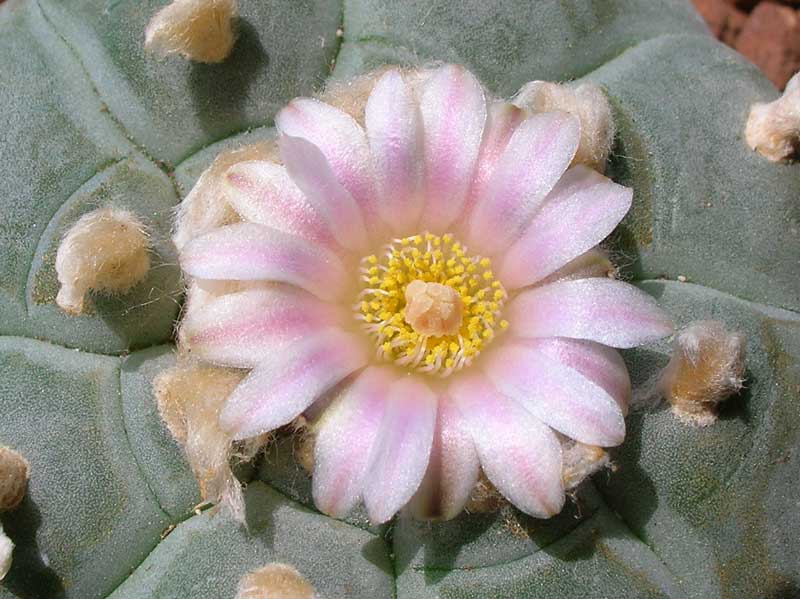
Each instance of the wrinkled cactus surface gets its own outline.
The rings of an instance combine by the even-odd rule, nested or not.
[[[775,99],[777,91],[752,65],[710,37],[687,0],[515,0],[458,2],[353,0],[241,0],[240,39],[225,63],[199,66],[177,57],[159,61],[143,53],[143,30],[162,0],[5,0],[0,12],[0,442],[20,450],[32,464],[29,492],[19,510],[3,515],[2,524],[17,546],[13,568],[0,587],[0,598],[231,598],[243,573],[275,560],[293,565],[327,598],[638,597],[793,597],[800,592],[800,515],[797,486],[800,479],[800,267],[800,165],[774,165],[748,149],[741,136],[750,103]],[[307,474],[293,461],[291,439],[272,447],[258,466],[245,473],[249,531],[223,516],[193,510],[200,498],[190,470],[159,418],[150,387],[154,375],[174,362],[171,341],[183,291],[170,236],[172,210],[220,150],[273,135],[272,118],[292,97],[312,94],[330,78],[346,78],[385,63],[462,62],[498,94],[509,95],[527,81],[585,79],[605,87],[619,130],[608,174],[635,190],[634,207],[614,237],[622,274],[659,299],[680,326],[697,319],[718,319],[748,335],[747,388],[709,429],[686,427],[665,408],[629,415],[627,440],[613,454],[617,471],[602,471],[581,487],[573,504],[553,520],[534,520],[510,512],[464,515],[444,524],[419,523],[403,517],[376,529],[357,517],[338,522],[314,511]],[[150,230],[153,266],[145,281],[120,298],[93,297],[90,312],[73,318],[57,308],[54,260],[59,240],[74,221],[100,205],[132,210]],[[635,385],[644,383],[669,360],[667,342],[623,353]]]

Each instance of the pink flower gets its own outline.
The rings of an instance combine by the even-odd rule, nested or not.
[[[181,327],[181,339],[197,357],[217,365],[253,369],[229,398],[220,416],[221,426],[239,440],[284,426],[314,405],[316,437],[312,494],[321,511],[341,517],[362,499],[373,522],[385,522],[412,499],[419,513],[449,518],[462,511],[481,469],[498,490],[519,509],[538,517],[551,517],[563,508],[562,438],[608,448],[624,441],[624,416],[630,385],[625,365],[614,348],[629,348],[670,334],[671,324],[652,298],[629,284],[597,275],[598,244],[613,230],[631,206],[632,192],[583,165],[570,166],[580,141],[580,121],[565,112],[531,113],[505,102],[490,100],[472,73],[451,64],[422,74],[390,70],[380,77],[366,101],[363,126],[346,112],[312,98],[295,99],[276,116],[282,165],[264,160],[235,163],[225,174],[226,197],[241,220],[195,237],[181,249],[181,267],[195,282],[212,286],[220,281],[240,281],[239,289],[188,309]]]

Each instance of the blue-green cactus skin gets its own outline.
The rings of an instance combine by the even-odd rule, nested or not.
[[[24,453],[33,465],[28,495],[19,510],[1,515],[3,525],[17,545],[13,568],[0,587],[0,598],[145,599],[233,597],[240,575],[269,561],[288,562],[302,571],[323,597],[365,599],[615,597],[775,598],[800,595],[800,513],[796,494],[800,473],[800,165],[776,165],[749,151],[741,136],[750,103],[774,99],[778,93],[752,65],[711,38],[686,0],[514,0],[449,2],[425,0],[241,0],[241,34],[231,58],[221,65],[197,65],[176,57],[158,61],[143,52],[143,28],[164,0],[5,0],[0,9],[0,440]],[[175,361],[170,344],[183,290],[170,237],[171,212],[219,150],[271,135],[275,112],[294,96],[313,94],[330,78],[346,78],[386,63],[418,64],[433,61],[463,62],[497,94],[510,95],[527,81],[585,79],[605,87],[619,127],[609,174],[635,189],[634,208],[613,237],[624,275],[658,298],[680,326],[694,319],[718,319],[748,335],[747,387],[710,429],[687,428],[663,408],[630,415],[626,444],[614,451],[615,473],[601,472],[581,488],[574,503],[552,521],[538,521],[509,512],[464,515],[444,524],[419,523],[402,516],[390,525],[371,529],[360,514],[339,522],[314,511],[307,476],[291,459],[291,444],[270,452],[247,488],[248,531],[225,517],[193,512],[199,498],[192,474],[159,418],[150,387],[154,375]],[[55,249],[63,232],[85,212],[110,203],[136,212],[149,229],[155,267],[141,284],[120,298],[93,298],[91,313],[70,318],[56,307]],[[669,358],[665,342],[624,353],[635,383],[645,383]]]

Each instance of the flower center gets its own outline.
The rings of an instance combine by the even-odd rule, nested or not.
[[[507,294],[501,283],[495,279],[489,258],[468,255],[467,250],[449,234],[439,236],[427,233],[391,241],[380,255],[369,255],[361,260],[362,287],[356,306],[356,317],[375,340],[378,356],[414,370],[447,376],[469,364],[494,337],[496,328],[505,329],[509,323],[498,318]]]
[[[406,286],[405,293],[406,306],[405,311],[405,321],[418,333],[425,335],[440,336],[457,334],[463,319],[463,302],[460,295],[453,287],[434,282],[426,282],[420,279],[416,279]]]

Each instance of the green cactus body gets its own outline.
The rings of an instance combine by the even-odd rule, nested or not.
[[[790,597],[800,592],[800,516],[796,502],[800,436],[800,287],[799,165],[773,165],[747,148],[741,136],[750,103],[776,98],[777,92],[752,65],[708,36],[689,4],[680,0],[517,0],[456,2],[349,0],[241,0],[240,36],[232,54],[223,64],[201,65],[174,58],[158,61],[143,52],[144,26],[163,2],[123,0],[8,0],[0,5],[0,345],[0,441],[21,451],[32,464],[28,495],[17,511],[1,515],[3,527],[17,546],[11,571],[0,587],[0,598],[231,598],[243,574],[272,561],[291,563],[327,598],[524,597]],[[390,525],[372,527],[360,512],[340,522],[322,515],[313,508],[308,477],[292,458],[291,439],[272,447],[245,491],[249,531],[222,515],[194,512],[199,496],[191,471],[159,418],[150,381],[175,361],[171,341],[183,286],[169,238],[173,209],[220,150],[274,135],[273,115],[292,97],[311,94],[330,78],[347,78],[386,63],[423,63],[431,60],[464,64],[498,95],[510,95],[528,80],[587,80],[605,87],[619,128],[608,174],[635,190],[634,207],[614,237],[625,275],[662,302],[679,327],[692,320],[714,318],[747,334],[748,387],[710,429],[687,428],[664,409],[629,415],[627,441],[611,454],[619,469],[588,480],[562,514],[544,522],[513,513],[465,514],[445,523],[420,523],[401,515]],[[149,229],[153,267],[144,281],[122,297],[92,297],[89,313],[71,318],[58,309],[55,253],[63,233],[84,213],[109,204],[133,211]],[[670,359],[664,342],[623,353],[635,385],[644,383]]]

